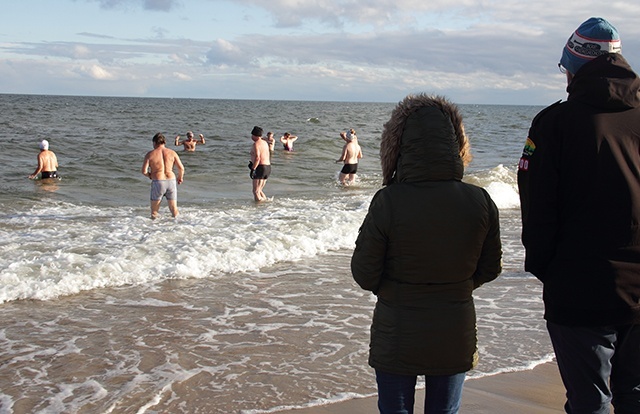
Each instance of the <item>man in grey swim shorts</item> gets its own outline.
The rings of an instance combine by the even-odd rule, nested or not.
[[[163,195],[167,199],[170,211],[175,219],[179,213],[177,205],[177,184],[183,183],[184,171],[184,167],[177,153],[170,149],[166,148],[166,140],[162,133],[156,133],[153,138],[154,149],[146,154],[141,171],[142,174],[152,179],[151,192],[151,218],[154,219],[159,216],[159,209]],[[178,175],[176,176],[173,171],[174,166],[178,168]]]
[[[177,185],[175,179],[171,179],[169,180],[152,180],[151,191],[151,195],[150,200],[160,202],[164,195],[168,201],[177,200]]]

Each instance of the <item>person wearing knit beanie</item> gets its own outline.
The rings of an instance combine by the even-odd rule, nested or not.
[[[566,75],[567,98],[544,108],[533,118],[518,166],[517,176],[522,220],[521,238],[525,251],[524,270],[536,276],[543,283],[544,318],[566,394],[564,409],[567,413],[609,414],[613,405],[615,413],[640,413],[640,225],[640,77],[622,55],[620,35],[611,23],[601,17],[590,17],[573,32],[564,46],[559,66]]]
[[[605,19],[598,17],[592,17],[580,25],[570,37],[567,42],[563,50],[560,65],[572,74],[576,74],[579,69],[586,63],[601,55],[608,53],[621,53],[621,41],[617,29]]]

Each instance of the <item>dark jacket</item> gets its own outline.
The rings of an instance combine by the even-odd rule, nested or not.
[[[440,98],[421,95],[408,98],[397,107],[382,133],[381,154],[384,180],[389,184],[375,194],[359,233],[351,263],[353,277],[361,287],[378,295],[372,323],[369,364],[385,372],[410,375],[449,375],[468,371],[477,364],[476,325],[472,289],[496,278],[501,270],[501,250],[498,210],[486,191],[479,187],[462,182],[463,166],[458,143],[466,139],[457,108]]]
[[[572,326],[600,326],[640,322],[640,96],[640,80],[620,54],[608,54],[597,58],[581,67],[567,88],[568,100],[545,109],[533,120],[518,172],[523,224],[522,240],[526,250],[525,268],[544,283],[545,318],[555,323]]]

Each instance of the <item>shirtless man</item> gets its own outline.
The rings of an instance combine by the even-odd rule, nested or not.
[[[343,148],[341,156],[335,163],[344,162],[344,165],[340,173],[339,178],[340,183],[344,185],[350,185],[355,181],[358,164],[358,160],[363,157],[361,149],[358,143],[356,134],[354,129],[350,129],[347,133],[341,131],[340,136],[346,143]]]
[[[259,127],[255,126],[251,132],[253,143],[250,155],[252,159],[248,166],[251,170],[250,175],[253,185],[253,192],[255,201],[265,201],[267,198],[263,191],[271,171],[270,158],[270,153],[268,143],[262,139],[263,130]]]
[[[197,144],[205,144],[205,139],[203,134],[199,134],[199,139],[197,140],[194,139],[194,135],[192,131],[188,131],[186,135],[187,135],[187,139],[180,142],[180,137],[178,134],[175,138],[175,143],[174,141],[175,146],[183,145],[185,151],[194,152]]]
[[[156,219],[159,215],[159,210],[161,202],[163,196],[166,196],[170,210],[174,218],[178,216],[179,212],[177,206],[177,184],[183,183],[184,167],[177,153],[170,149],[166,148],[166,140],[162,133],[156,133],[153,138],[153,143],[154,149],[146,154],[141,171],[143,175],[147,176],[152,180],[151,189],[151,218]],[[174,166],[178,168],[178,173],[177,178],[173,171]]]
[[[293,151],[293,143],[299,138],[296,136],[292,136],[289,132],[285,132],[283,136],[280,138],[280,142],[282,143],[285,150],[288,151]]]
[[[267,134],[265,140],[268,144],[270,152],[273,152],[275,148],[275,140],[273,132],[267,132]]]
[[[57,173],[58,163],[57,158],[54,152],[49,150],[49,144],[47,140],[42,140],[40,144],[40,152],[37,157],[38,164],[36,169],[32,174],[27,177],[30,179],[35,179],[41,173],[41,179],[57,178],[59,177]]]

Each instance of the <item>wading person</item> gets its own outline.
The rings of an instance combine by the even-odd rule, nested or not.
[[[31,179],[37,178],[39,173],[41,179],[48,179],[59,178],[57,171],[58,163],[56,155],[53,151],[49,150],[49,142],[46,140],[42,140],[39,146],[40,147],[40,151],[37,157],[37,166],[34,172],[28,177]]]
[[[269,146],[267,142],[262,139],[263,129],[255,125],[251,133],[253,143],[250,154],[251,160],[249,164],[250,172],[250,176],[252,180],[253,193],[255,201],[262,201],[267,200],[267,198],[263,191],[271,171]]]
[[[154,219],[159,216],[159,210],[162,198],[166,197],[171,212],[174,218],[178,216],[179,213],[177,205],[177,184],[183,183],[184,172],[184,168],[178,155],[175,151],[166,148],[166,140],[162,133],[156,133],[152,140],[154,149],[146,154],[143,164],[141,172],[152,180],[150,195],[151,203],[151,218]],[[175,166],[178,170],[177,178],[173,170]]]

